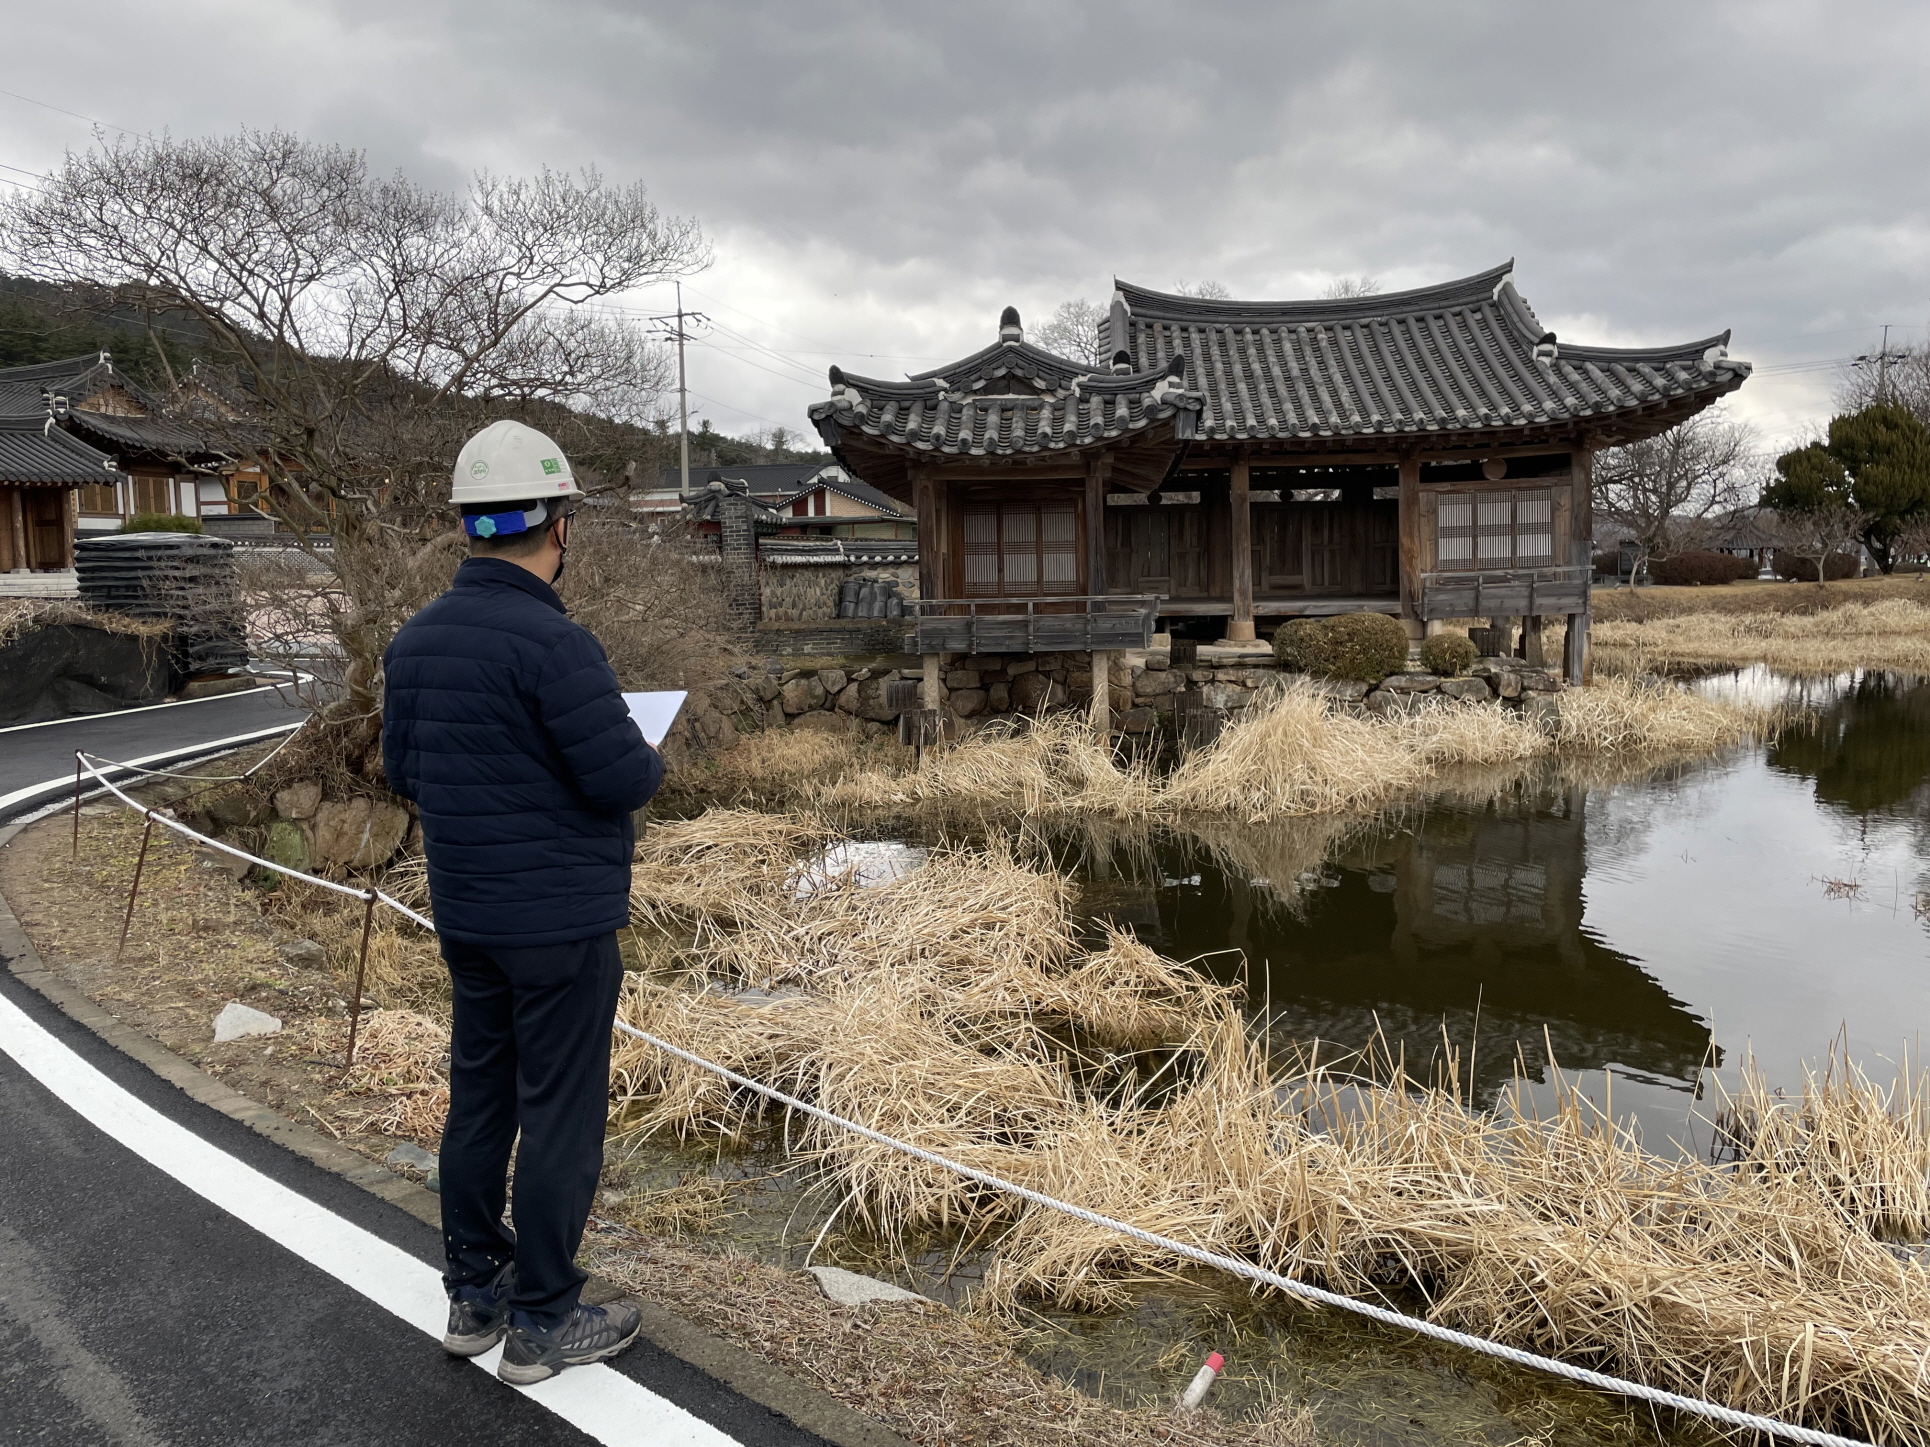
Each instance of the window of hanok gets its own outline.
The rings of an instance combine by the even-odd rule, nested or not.
[[[134,512],[138,514],[171,514],[176,512],[174,479],[168,476],[134,475],[132,479]]]
[[[1494,570],[1550,566],[1555,562],[1553,497],[1546,488],[1439,494],[1436,512],[1436,567],[1442,570]]]
[[[1071,503],[987,502],[965,504],[962,517],[963,596],[970,597],[1040,597],[1075,593],[1079,585],[1076,506]]]
[[[119,508],[116,485],[111,482],[94,484],[84,484],[78,490],[78,509],[83,515],[98,516],[119,516]]]

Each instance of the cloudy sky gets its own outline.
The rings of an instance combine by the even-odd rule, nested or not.
[[[1759,364],[1736,403],[1775,442],[1825,417],[1841,359],[1924,337],[1930,305],[1930,7],[1920,3],[1489,4],[1075,3],[681,3],[176,0],[167,7],[99,0],[87,7],[22,7],[9,18],[11,65],[0,81],[0,175],[22,183],[90,140],[88,121],[181,136],[272,125],[365,148],[375,166],[455,189],[474,171],[594,165],[612,179],[645,181],[660,207],[701,221],[716,260],[685,292],[714,322],[690,358],[694,409],[728,431],[802,424],[830,362],[884,377],[938,365],[990,341],[1005,303],[1036,323],[1069,296],[1104,300],[1114,274],[1156,288],[1209,278],[1249,297],[1311,296],[1336,277],[1370,275],[1388,291],[1468,274],[1515,256],[1517,286],[1562,337],[1614,345],[1681,341],[1733,327],[1732,352]],[[668,288],[625,299],[640,314],[669,308]]]

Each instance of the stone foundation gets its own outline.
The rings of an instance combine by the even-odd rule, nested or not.
[[[777,728],[816,730],[860,737],[895,736],[896,711],[886,703],[887,684],[922,680],[922,662],[912,656],[820,658],[803,665],[781,656],[738,668],[725,682],[695,690],[664,744],[673,768],[694,757],[735,748],[746,734]],[[1057,654],[957,656],[940,669],[947,736],[962,738],[995,720],[1039,713],[1089,710],[1093,694],[1092,656],[1082,651]],[[1258,663],[1174,669],[1163,652],[1143,655],[1113,654],[1107,681],[1112,727],[1132,736],[1172,731],[1181,694],[1195,691],[1206,708],[1234,715],[1292,676]],[[1545,716],[1558,712],[1562,684],[1556,673],[1510,658],[1480,658],[1467,677],[1447,679],[1419,671],[1391,675],[1374,685],[1339,680],[1314,684],[1350,711],[1385,716],[1411,710],[1430,697],[1493,702]]]

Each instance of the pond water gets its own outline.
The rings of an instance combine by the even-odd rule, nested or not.
[[[1930,888],[1930,682],[1876,672],[1797,682],[1754,670],[1700,679],[1708,692],[1807,704],[1814,723],[1773,743],[1618,778],[1559,769],[1470,780],[1375,819],[1112,835],[1091,831],[1034,837],[1081,882],[1081,911],[1126,925],[1163,953],[1243,983],[1281,1042],[1352,1052],[1378,1034],[1420,1068],[1451,1043],[1479,1104],[1492,1101],[1525,1065],[1530,1091],[1546,1091],[1548,1054],[1586,1094],[1638,1124],[1652,1150],[1706,1151],[1711,1071],[1730,1078],[1751,1056],[1773,1085],[1800,1086],[1805,1063],[1822,1061],[1834,1043],[1884,1081],[1930,1019],[1930,922],[1918,902]],[[1656,1441],[1650,1414],[1331,1313],[1253,1301],[1220,1281],[1185,1278],[1112,1317],[1047,1312],[1025,1346],[1032,1360],[1089,1390],[1128,1399],[1176,1391],[1209,1349],[1225,1351],[1231,1365],[1215,1402],[1235,1411],[1281,1389],[1313,1404],[1330,1439],[1377,1444]],[[749,1193],[740,1239],[772,1260],[800,1265],[826,1209],[783,1177]],[[951,1300],[975,1284],[975,1263],[939,1252],[911,1259],[873,1257],[863,1243],[831,1237],[814,1257],[885,1275]],[[709,1168],[753,1176],[779,1164],[742,1158]]]
[[[1808,702],[1815,722],[1773,743],[1606,784],[1557,771],[1417,804],[1320,845],[1320,827],[1221,829],[1208,836],[1166,835],[1150,845],[1094,850],[1085,866],[1089,901],[1168,954],[1233,977],[1243,966],[1286,1037],[1354,1050],[1378,1030],[1421,1062],[1451,1041],[1472,1064],[1477,1099],[1492,1099],[1522,1061],[1539,1077],[1551,1050],[1564,1073],[1641,1122],[1650,1148],[1697,1147],[1688,1106],[1712,1068],[1730,1075],[1751,1054],[1773,1084],[1799,1085],[1804,1061],[1820,1062],[1840,1030],[1853,1057],[1885,1079],[1930,1019],[1930,922],[1918,901],[1930,887],[1930,682],[1878,673],[1793,683],[1755,671],[1701,680],[1706,691]]]

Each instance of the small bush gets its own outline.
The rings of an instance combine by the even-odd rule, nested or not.
[[[1804,558],[1779,550],[1773,561],[1773,570],[1778,577],[1786,580],[1816,582],[1816,565],[1814,557]],[[1860,572],[1861,562],[1857,554],[1837,551],[1828,557],[1825,578],[1830,581],[1838,581],[1855,576]]]
[[[1455,633],[1443,633],[1426,638],[1420,646],[1420,660],[1429,671],[1443,677],[1455,677],[1466,673],[1478,656],[1476,646],[1467,636]]]
[[[118,530],[122,533],[171,532],[201,534],[205,530],[199,518],[176,514],[144,513],[129,517]]]
[[[1706,550],[1690,550],[1650,562],[1649,575],[1653,583],[1666,586],[1723,585],[1754,575],[1757,570],[1755,563],[1748,558]]]
[[[1382,613],[1356,613],[1321,619],[1296,619],[1282,625],[1275,635],[1274,650],[1283,668],[1325,678],[1374,682],[1405,667],[1408,649],[1406,633],[1400,622]]]
[[[1317,671],[1324,658],[1321,641],[1323,620],[1315,618],[1295,618],[1282,623],[1273,635],[1273,646],[1276,658],[1283,669],[1295,672],[1312,673]]]

